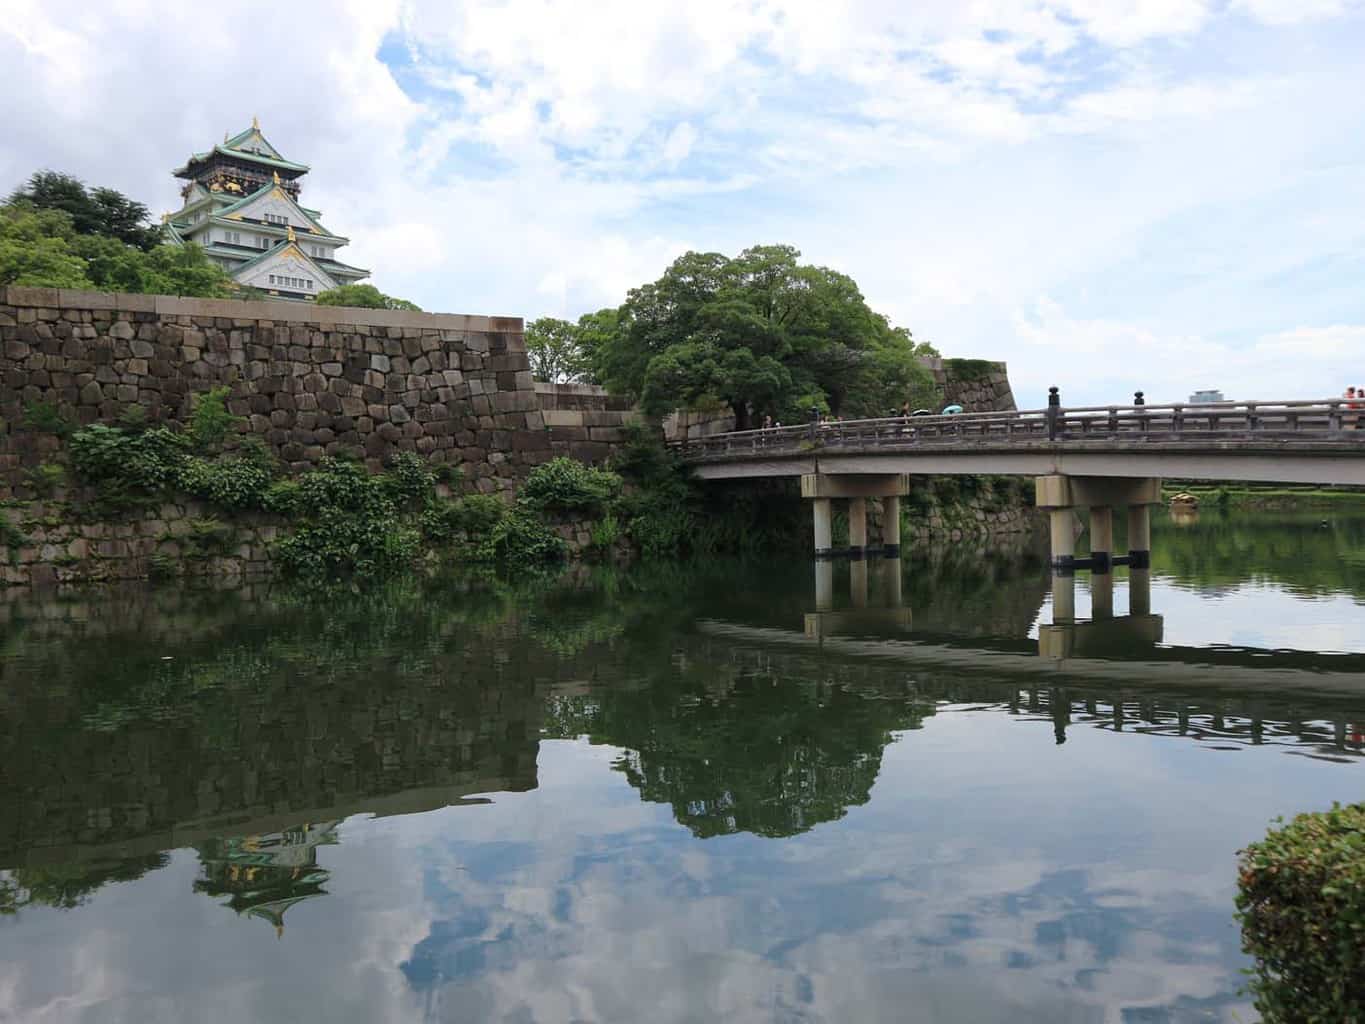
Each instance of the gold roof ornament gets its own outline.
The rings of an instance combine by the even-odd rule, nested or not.
[[[291,224],[287,228],[287,241],[292,243],[297,241],[295,233]]]
[[[170,212],[163,212],[161,216],[161,221],[164,225],[170,221]]]
[[[281,180],[277,170],[271,172],[272,173],[274,184],[278,185],[281,184]]]
[[[252,124],[252,129],[259,131],[260,127],[259,122],[257,116],[253,115]]]

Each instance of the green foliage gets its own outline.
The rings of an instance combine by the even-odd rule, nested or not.
[[[350,462],[329,458],[323,460],[318,469],[298,477],[294,511],[299,523],[291,535],[277,542],[275,556],[286,575],[314,580],[332,580],[386,576],[409,565],[416,555],[418,532],[401,521],[392,494],[393,485],[383,476],[370,476],[362,467]]]
[[[420,307],[409,301],[386,295],[370,284],[354,284],[341,286],[320,292],[315,300],[319,305],[398,310],[421,311]]]
[[[186,439],[166,428],[154,428],[134,435],[118,427],[94,424],[75,431],[70,440],[71,461],[78,475],[88,482],[98,486],[104,503],[114,509],[127,507],[138,499],[154,496],[176,482],[186,458]]]
[[[228,456],[213,460],[195,456],[185,458],[177,472],[176,482],[182,491],[227,509],[244,510],[264,507],[266,495],[273,486],[274,467],[271,461],[257,453],[242,456]]]
[[[69,436],[73,429],[73,425],[55,401],[47,400],[30,400],[24,402],[21,427],[29,432],[50,434],[62,438]]]
[[[607,513],[603,518],[594,523],[591,529],[591,545],[593,549],[602,552],[608,552],[614,547],[621,535],[620,523],[612,513]]]
[[[509,513],[508,505],[494,495],[473,494],[454,501],[432,500],[423,511],[420,520],[423,535],[435,543],[447,543],[462,536],[476,546],[486,540]]]
[[[297,481],[285,479],[274,482],[266,490],[261,499],[262,507],[267,511],[287,518],[296,515],[302,507],[303,498],[301,487]]]
[[[141,405],[127,405],[118,416],[117,425],[130,433],[140,432],[147,427],[147,409]]]
[[[66,479],[66,470],[62,465],[55,463],[43,463],[26,474],[28,484],[39,497],[46,498],[52,497],[64,484]]]
[[[190,443],[200,450],[212,449],[221,445],[228,433],[240,419],[229,412],[226,405],[231,389],[225,386],[194,396],[187,433]]]
[[[563,560],[566,553],[566,544],[526,507],[514,508],[494,526],[485,540],[478,546],[477,553],[480,560],[494,563],[505,569],[525,571]]]
[[[29,538],[17,524],[2,513],[0,513],[0,544],[8,550],[11,560],[18,548],[22,547],[28,543]]]
[[[536,380],[546,382],[571,382],[580,379],[587,367],[583,352],[578,341],[579,327],[571,322],[550,317],[541,317],[526,326],[525,341],[533,375]]]
[[[147,571],[148,579],[154,581],[160,581],[174,578],[179,572],[179,564],[176,558],[168,553],[157,552],[148,557],[147,564]]]
[[[559,457],[534,468],[528,476],[520,494],[520,501],[533,509],[559,511],[582,511],[591,513],[602,512],[620,492],[622,485],[620,476],[609,470],[595,468],[566,457]]]
[[[1241,852],[1237,904],[1245,952],[1256,958],[1250,986],[1258,1010],[1267,1024],[1308,1024],[1365,1021],[1365,803],[1344,807],[1335,804],[1330,811],[1300,815]]]
[[[632,290],[620,310],[580,320],[577,342],[589,362],[592,376],[615,391],[637,397],[648,412],[663,413],[680,405],[722,404],[733,410],[740,430],[766,412],[785,422],[805,421],[812,406],[847,416],[881,416],[933,382],[916,357],[933,351],[870,309],[852,279],[830,269],[800,264],[798,251],[788,246],[755,246],[732,258],[716,253],[688,253],[673,263],[659,280]]]
[[[210,260],[198,245],[159,244],[146,251],[112,237],[79,233],[68,214],[56,209],[37,210],[25,204],[0,207],[0,285],[8,284],[203,297],[228,297],[238,293],[237,286],[220,266]]]
[[[383,478],[388,496],[397,506],[416,505],[426,506],[435,499],[435,474],[429,470],[424,459],[415,452],[400,452],[392,459],[389,471]]]
[[[224,555],[229,552],[234,535],[233,527],[213,517],[193,518],[189,524],[189,531],[184,539],[188,555],[192,558],[205,558]]]
[[[108,236],[122,244],[149,251],[161,240],[161,229],[149,223],[149,212],[147,207],[110,188],[89,188],[77,178],[66,174],[46,170],[34,173],[25,185],[15,190],[7,200],[10,205],[48,211],[58,211],[71,219],[74,230],[79,234]]]
[[[0,208],[0,285],[76,288],[89,288],[93,285],[86,275],[84,261],[72,251],[71,242],[73,232],[69,216],[56,211],[37,212],[24,208]]]
[[[998,365],[988,360],[978,359],[952,358],[943,361],[945,376],[952,380],[965,382],[983,379],[996,371]]]

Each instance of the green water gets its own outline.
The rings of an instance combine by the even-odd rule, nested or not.
[[[826,608],[809,562],[584,570],[520,586],[470,579],[355,594],[126,588],[0,597],[0,1021],[869,1021],[1072,1022],[1251,1021],[1233,906],[1236,851],[1279,816],[1365,796],[1365,518],[1344,514],[1238,513],[1156,525],[1149,615],[1128,617],[1128,576],[1118,572],[1113,620],[1055,627],[1043,551],[952,551],[834,569]],[[1084,574],[1075,603],[1083,620],[1092,608]]]

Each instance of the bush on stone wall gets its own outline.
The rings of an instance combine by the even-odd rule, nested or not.
[[[566,457],[559,457],[536,467],[530,472],[520,493],[520,501],[529,507],[545,511],[603,513],[622,490],[622,478],[614,472],[589,466]]]
[[[1267,1024],[1365,1023],[1365,803],[1301,815],[1241,852],[1237,905],[1245,951],[1256,959],[1250,986],[1258,1010]]]

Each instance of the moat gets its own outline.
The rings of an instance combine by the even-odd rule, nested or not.
[[[0,594],[0,1020],[401,1021],[1253,1021],[1233,905],[1236,853],[1280,816],[1359,799],[1365,779],[1365,513],[1244,511],[1154,522],[1149,615],[1127,617],[1127,569],[1116,572],[1113,622],[1055,632],[1046,542],[985,554],[958,549],[833,568],[833,608],[820,607],[810,562],[574,568],[555,578],[512,584],[479,577],[328,594],[268,586],[222,591],[150,586]],[[1087,579],[1077,580],[1077,617],[1091,615]]]

